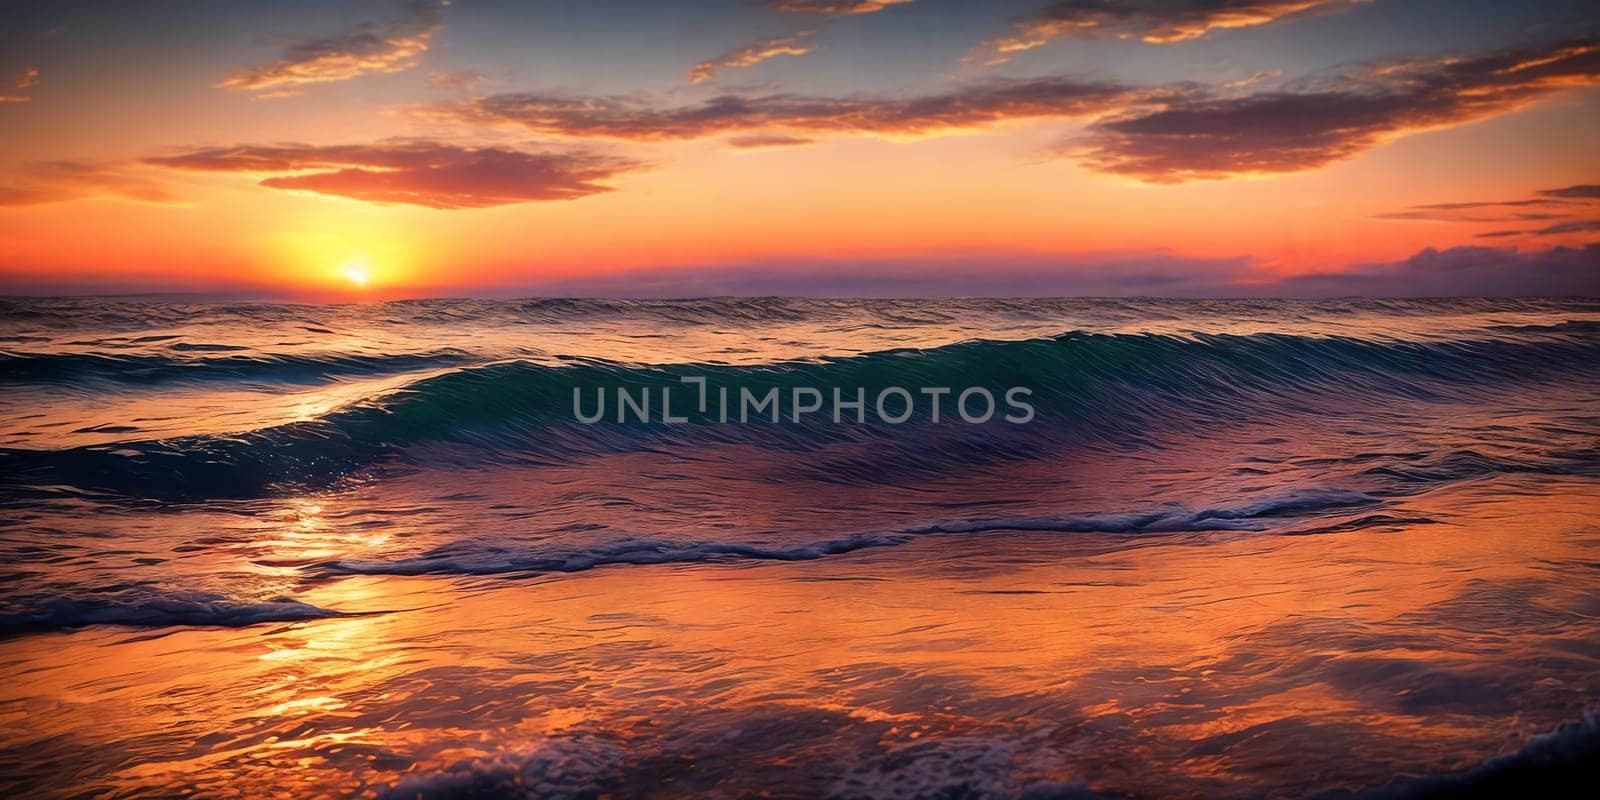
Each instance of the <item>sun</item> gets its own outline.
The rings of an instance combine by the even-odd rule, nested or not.
[[[349,284],[357,288],[362,288],[367,286],[371,278],[370,269],[364,261],[358,260],[347,263],[340,269],[339,274]]]

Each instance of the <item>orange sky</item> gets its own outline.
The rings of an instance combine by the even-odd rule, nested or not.
[[[805,18],[802,42],[751,62],[731,33],[725,62],[697,81],[676,69],[694,47],[665,45],[673,58],[638,56],[643,93],[577,92],[560,74],[489,64],[510,62],[491,40],[474,49],[472,8],[374,4],[329,20],[271,19],[273,29],[307,26],[287,36],[249,36],[213,19],[215,46],[167,55],[144,75],[130,76],[114,50],[98,60],[84,49],[120,35],[133,55],[144,29],[110,15],[57,22],[39,9],[12,33],[10,102],[0,103],[0,269],[6,286],[114,290],[250,290],[335,298],[535,289],[548,281],[704,267],[757,270],[775,263],[811,270],[824,294],[831,274],[924,258],[927,270],[972,270],[987,262],[1089,265],[1135,257],[1242,261],[1260,279],[1400,260],[1429,247],[1580,248],[1595,240],[1595,198],[1538,194],[1600,182],[1600,68],[1590,40],[1509,40],[1496,46],[1454,47],[1419,68],[1409,52],[1356,53],[1333,67],[1283,62],[1258,37],[1308,36],[1370,9],[1198,33],[1176,42],[1093,42],[1136,60],[1203,66],[1165,79],[1080,76],[1043,60],[1074,41],[1051,39],[1000,66],[975,66],[967,55],[988,30],[975,22],[941,28],[955,58],[921,86],[852,85],[817,92],[805,76],[847,20]],[[1376,81],[1398,71],[1397,98],[1371,130],[1330,143],[1293,103],[1320,91],[1313,109],[1337,129],[1341,104],[1365,98],[1336,82],[1353,72]],[[602,110],[506,112],[505,99],[546,93]],[[214,152],[289,144],[302,148],[275,164],[239,166]],[[793,97],[810,104],[701,113],[720,98]],[[1212,127],[1154,138],[1117,120],[1155,126],[1183,114]],[[1080,89],[1037,84],[1071,78],[1117,96],[1080,109]],[[807,140],[782,147],[737,147],[749,135]],[[750,9],[757,22],[780,24],[793,13]],[[869,15],[911,17],[918,4],[905,2]],[[1559,73],[1522,78],[1552,59],[1563,59]],[[832,47],[871,47],[866,29]],[[1240,72],[1266,76],[1231,86],[1221,78]],[[427,153],[392,151],[400,142],[424,142]],[[1417,205],[1482,204],[1481,208],[1416,210]],[[378,31],[376,46],[340,33]],[[1208,82],[1219,53],[1234,63]],[[1022,26],[1016,13],[993,24]],[[663,80],[656,61],[676,68]]]

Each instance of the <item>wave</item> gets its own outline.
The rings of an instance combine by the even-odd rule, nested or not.
[[[1600,775],[1600,714],[1590,713],[1581,721],[1564,725],[1552,732],[1531,737],[1516,750],[1494,757],[1465,772],[1401,780],[1354,795],[1362,800],[1436,800],[1470,798],[1496,798],[1512,796],[1560,797],[1575,796],[1574,787],[1593,786]],[[1326,793],[1319,800],[1351,796],[1347,793]]]
[[[598,736],[569,734],[551,738],[530,750],[501,752],[491,756],[461,760],[441,770],[425,771],[407,775],[395,785],[379,787],[377,793],[380,800],[452,800],[470,798],[496,798],[502,800],[557,798],[587,799],[603,797],[621,781],[628,758],[626,743],[608,741]]]
[[[444,349],[427,353],[389,355],[264,353],[216,355],[188,357],[153,354],[58,353],[0,351],[0,385],[107,383],[140,385],[206,382],[265,382],[291,384],[321,383],[336,377],[383,375],[459,366],[476,360],[461,350]],[[230,346],[180,343],[169,346],[175,350],[198,353],[231,353],[243,349]]]
[[[648,764],[631,755],[625,742],[590,733],[555,734],[526,749],[505,749],[491,755],[459,760],[443,768],[406,773],[396,783],[377,787],[379,799],[455,800],[459,798],[591,798],[605,796],[627,786],[648,785],[652,773]],[[1090,785],[1027,779],[1023,761],[1024,747],[1006,738],[966,735],[948,735],[889,746],[840,765],[841,774],[825,794],[834,800],[891,797],[1017,798],[1021,800],[1096,800],[1127,795],[1096,792]],[[1583,796],[1575,787],[1592,786],[1600,765],[1600,718],[1592,714],[1581,721],[1529,739],[1521,748],[1490,760],[1466,772],[1402,780],[1362,792],[1343,790],[1314,795],[1319,800],[1432,800],[1518,796],[1564,797]]]
[[[839,779],[826,795],[831,800],[878,800],[882,798],[969,798],[977,800],[1054,797],[1075,800],[1092,800],[1096,797],[1079,786],[1034,786],[1022,791],[1015,762],[1021,748],[1016,742],[991,737],[950,735],[890,746],[884,751],[864,758]]]
[[[255,497],[283,488],[321,488],[379,461],[419,462],[418,444],[442,444],[467,448],[453,463],[564,463],[584,456],[670,445],[745,444],[788,452],[814,452],[834,445],[867,444],[882,456],[871,464],[831,463],[842,479],[871,478],[884,469],[935,470],[982,461],[1031,458],[1069,443],[1118,448],[1148,445],[1164,431],[1199,431],[1253,409],[1259,418],[1278,412],[1367,407],[1383,398],[1431,402],[1451,398],[1475,399],[1490,391],[1523,390],[1540,381],[1557,381],[1569,391],[1600,388],[1600,339],[1574,337],[1448,342],[1403,342],[1271,334],[1227,335],[1073,334],[1015,341],[977,340],[930,349],[907,349],[751,366],[696,365],[641,366],[591,359],[545,364],[517,361],[454,368],[311,420],[239,434],[118,443],[59,450],[0,450],[0,464],[13,486],[73,486],[168,500]],[[955,423],[954,395],[943,398],[942,422],[934,422],[932,403],[915,400],[909,420],[893,426],[868,410],[864,422],[817,412],[794,421],[790,399],[803,386],[873,399],[891,387],[983,387],[998,399],[1017,386],[1029,388],[1037,416],[1026,426],[1003,421],[1004,406],[981,426]],[[778,423],[758,412],[747,425],[721,424],[715,401],[700,412],[696,387],[683,378],[704,378],[710,399],[728,389],[732,419],[743,390],[758,398],[776,390],[782,410]],[[617,387],[654,396],[648,424],[617,410]],[[575,420],[574,396],[590,411],[602,392],[611,404],[601,421],[588,426]],[[675,414],[686,414],[689,424],[664,425],[661,392],[672,393]]]
[[[606,566],[743,561],[810,561],[874,548],[895,547],[927,535],[972,534],[1004,531],[1056,533],[1163,534],[1291,529],[1295,519],[1357,509],[1370,509],[1383,503],[1379,498],[1347,490],[1301,489],[1239,505],[1190,510],[1174,504],[1132,513],[1042,516],[948,521],[893,530],[862,532],[835,538],[784,546],[770,546],[738,541],[676,541],[646,537],[630,538],[582,547],[563,544],[526,547],[519,551],[503,543],[460,540],[418,557],[392,560],[343,559],[322,563],[318,568],[323,575],[421,575],[434,574],[476,576],[516,574],[575,573]],[[1392,524],[1397,518],[1378,515],[1368,517],[1374,525]]]
[[[67,630],[93,625],[111,625],[141,627],[196,626],[241,627],[270,622],[295,622],[343,616],[346,614],[286,598],[250,602],[206,592],[180,591],[167,594],[142,594],[136,597],[84,598],[38,598],[19,608],[16,601],[7,602],[10,608],[0,613],[0,638],[28,633]]]

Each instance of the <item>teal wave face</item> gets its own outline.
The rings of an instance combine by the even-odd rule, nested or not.
[[[1285,413],[1532,391],[1542,384],[1557,384],[1567,391],[1600,388],[1600,337],[1591,323],[1506,331],[1498,338],[1416,342],[1277,334],[1189,335],[1071,333],[1017,341],[975,340],[935,347],[740,366],[689,364],[641,366],[590,358],[547,364],[518,360],[449,368],[305,421],[234,434],[140,441],[47,451],[12,449],[1,452],[12,486],[69,485],[106,492],[174,498],[252,497],[289,487],[325,486],[376,464],[427,465],[418,445],[451,445],[453,463],[529,463],[648,448],[740,445],[805,453],[864,443],[896,456],[887,477],[959,469],[963,464],[1048,457],[1063,446],[1136,447],[1246,413],[1262,420]],[[958,415],[953,397],[966,388],[981,388],[998,400],[1015,387],[1027,388],[1028,422],[1007,421],[1006,407],[977,425]],[[910,408],[891,402],[896,423],[881,418],[875,399],[899,386],[912,401]],[[868,409],[834,414],[832,391],[865,401]],[[822,408],[796,414],[796,393],[815,389]],[[302,371],[307,363],[251,361],[252,367]],[[367,357],[343,364],[388,370],[393,363]],[[751,414],[743,395],[778,401]],[[655,400],[654,408],[621,404],[619,394]],[[402,361],[437,368],[450,354]],[[919,391],[929,386],[952,390],[934,400]],[[700,380],[710,401],[702,409]],[[600,411],[592,425],[579,420]],[[667,424],[668,412],[684,422]]]

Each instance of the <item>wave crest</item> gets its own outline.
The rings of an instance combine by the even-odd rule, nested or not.
[[[899,456],[903,464],[938,470],[941,461],[1029,458],[1068,442],[1111,447],[1148,444],[1164,431],[1193,431],[1237,417],[1242,407],[1264,416],[1281,411],[1369,404],[1382,397],[1431,401],[1454,396],[1477,397],[1499,385],[1521,389],[1538,380],[1562,379],[1568,387],[1600,387],[1600,340],[1586,337],[1421,343],[1265,334],[1172,336],[1074,333],[1049,338],[1014,341],[978,340],[926,350],[903,350],[754,366],[679,365],[639,366],[589,359],[553,365],[516,361],[456,368],[312,420],[230,436],[206,436],[51,450],[0,450],[8,484],[27,486],[65,485],[171,500],[262,496],[278,487],[321,488],[376,462],[426,459],[411,447],[438,442],[467,448],[483,464],[567,462],[584,456],[670,445],[737,444],[804,452],[847,443],[868,444]],[[659,407],[652,409],[652,423],[608,418],[589,426],[575,421],[574,393],[590,396],[603,387],[675,393],[686,410],[697,390],[682,378],[704,378],[713,397],[720,387],[788,395],[797,387],[861,389],[869,398],[890,387],[986,387],[1000,397],[1008,387],[1028,387],[1037,413],[1030,425],[1012,425],[999,417],[978,426],[954,421],[948,404],[940,424],[922,406],[902,425],[813,416],[732,426],[692,415],[690,424],[662,425]]]

